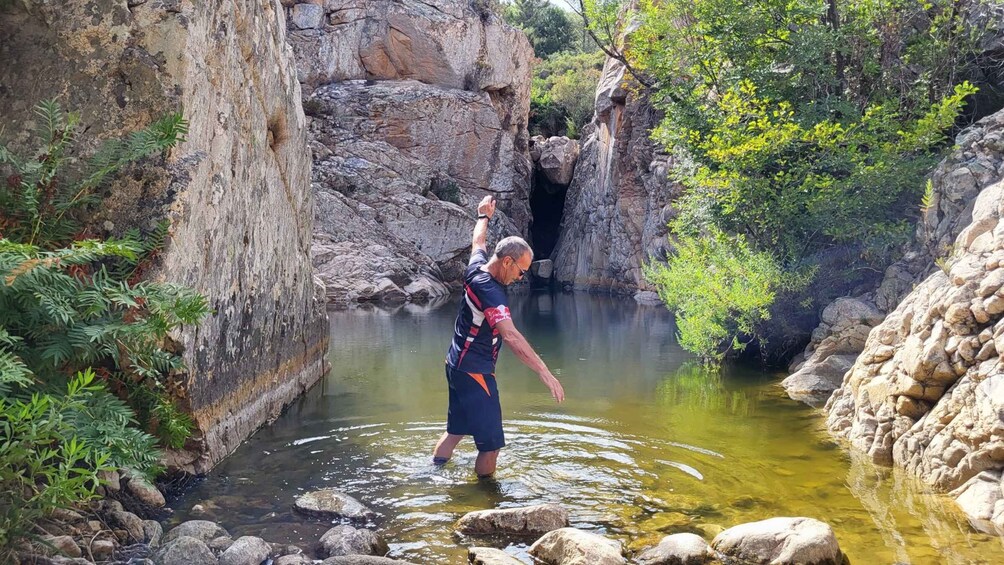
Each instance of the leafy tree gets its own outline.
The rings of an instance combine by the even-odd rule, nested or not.
[[[548,136],[564,134],[569,135],[569,130],[578,131],[593,118],[595,90],[601,74],[604,56],[601,52],[595,51],[590,53],[562,53],[540,63],[535,70],[535,76],[531,85],[531,112],[530,129],[532,134]]]
[[[574,50],[580,43],[572,22],[562,9],[544,0],[515,0],[506,6],[503,15],[506,22],[524,31],[532,45],[536,56],[543,59],[561,51]]]
[[[703,265],[688,262],[717,260],[721,234],[730,242],[743,241],[752,253],[769,253],[785,279],[796,279],[831,249],[855,249],[844,266],[848,273],[882,271],[909,234],[927,174],[940,157],[948,136],[975,87],[963,81],[983,30],[967,27],[967,15],[979,6],[978,0],[895,1],[777,0],[641,0],[639,12],[628,18],[613,8],[610,1],[583,2],[594,30],[613,27],[612,42],[630,19],[632,26],[619,51],[666,116],[653,135],[669,150],[680,154],[676,177],[687,189],[677,204],[681,214],[672,231],[704,253],[690,253],[668,265],[679,276]],[[730,335],[758,330],[746,316],[767,320],[770,311],[721,302],[704,314],[708,320],[729,320],[725,334],[711,324],[681,324],[682,342],[711,357],[730,347]],[[695,292],[710,291],[699,278]],[[687,332],[706,332],[709,341]]]

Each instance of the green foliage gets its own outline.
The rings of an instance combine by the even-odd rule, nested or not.
[[[79,114],[64,112],[56,102],[51,100],[40,103],[35,109],[37,116],[35,134],[41,145],[40,149],[28,155],[19,155],[6,144],[0,144],[0,236],[48,247],[67,243],[79,230],[79,213],[97,201],[95,192],[124,167],[145,157],[159,153],[181,141],[187,132],[187,124],[179,114],[171,114],[144,129],[132,133],[124,139],[108,141],[88,160],[82,162],[66,154],[75,140],[80,122]]]
[[[22,400],[0,397],[0,533],[0,561],[7,562],[20,539],[35,537],[31,525],[55,509],[90,499],[99,483],[97,472],[114,468],[112,454],[107,445],[92,444],[82,436],[80,423],[91,424],[93,416],[102,416],[100,424],[106,437],[125,438],[136,432],[128,427],[130,410],[95,381],[94,372],[86,371],[73,376],[64,387],[65,394],[55,395],[36,393]],[[10,382],[8,373],[0,372],[0,382],[21,386],[18,382]]]
[[[0,192],[0,434],[0,557],[31,532],[31,522],[59,506],[89,498],[98,484],[96,474],[100,469],[129,467],[147,475],[157,471],[158,444],[180,448],[191,431],[192,420],[178,410],[170,398],[185,394],[177,379],[185,368],[168,334],[186,324],[196,324],[209,312],[203,296],[175,284],[145,282],[141,279],[161,249],[169,227],[166,221],[145,238],[135,229],[117,240],[73,239],[86,204],[95,202],[94,190],[105,185],[125,165],[173,146],[188,127],[179,116],[170,116],[122,140],[106,143],[91,159],[83,159],[71,154],[79,118],[49,101],[37,107],[42,148],[22,158],[6,144],[0,146],[0,168],[7,182]]]
[[[976,88],[959,78],[974,57],[979,31],[965,27],[966,17],[979,1],[859,0],[843,3],[827,0],[768,0],[753,3],[742,0],[643,0],[624,52],[632,68],[656,84],[652,97],[666,115],[653,137],[688,164],[675,172],[686,193],[676,202],[681,214],[673,229],[686,241],[723,233],[728,241],[744,241],[751,253],[769,253],[784,279],[814,263],[835,248],[855,250],[845,272],[882,271],[908,236],[922,196],[922,180],[941,156],[947,136]],[[762,307],[753,308],[739,295],[724,295],[737,303],[707,310],[711,321],[680,324],[684,342],[704,353],[716,339],[727,347],[736,333],[755,332],[754,318],[766,319],[773,297],[761,292]],[[711,261],[723,262],[719,252],[699,247],[690,259],[702,256]],[[596,6],[597,22],[616,13],[602,2]],[[710,312],[728,312],[731,323],[715,317]]]
[[[799,273],[786,272],[770,253],[754,251],[742,236],[731,237],[719,232],[711,235],[683,235],[676,240],[675,253],[666,264],[650,263],[644,267],[644,276],[657,287],[661,299],[677,313],[677,326],[681,346],[709,361],[719,361],[729,352],[742,350],[751,339],[762,338],[758,325],[770,317],[769,308],[778,292],[793,292],[804,288],[811,279],[812,270]]]
[[[531,84],[531,114],[529,127],[532,134],[548,136],[564,134],[574,138],[582,128],[591,121],[594,109],[594,99],[596,86],[601,76],[604,59],[602,52],[597,51],[589,53],[562,53],[540,63],[535,69],[535,75]]]
[[[543,59],[561,51],[573,50],[578,46],[576,29],[571,20],[562,9],[545,0],[515,0],[504,8],[503,16],[506,22],[524,32],[532,45],[536,56]]]

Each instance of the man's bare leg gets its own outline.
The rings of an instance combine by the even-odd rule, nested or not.
[[[444,432],[437,444],[434,450],[433,457],[434,464],[438,465],[442,465],[449,461],[453,454],[454,450],[458,444],[464,437],[460,435],[451,434]]]
[[[479,452],[475,464],[475,471],[479,478],[489,478],[495,473],[499,450],[484,452]]]

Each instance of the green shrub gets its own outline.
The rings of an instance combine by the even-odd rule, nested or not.
[[[924,191],[924,180],[947,146],[946,140],[976,88],[962,79],[976,52],[976,40],[983,32],[966,27],[967,16],[980,1],[910,0],[889,3],[869,0],[841,3],[817,0],[747,2],[742,0],[642,0],[624,51],[631,67],[655,85],[650,95],[666,117],[652,135],[668,150],[680,155],[675,175],[686,189],[676,203],[680,214],[673,233],[692,240],[703,234],[723,234],[728,241],[744,241],[751,254],[770,254],[782,280],[815,265],[832,250],[851,250],[844,266],[849,287],[867,273],[882,272],[908,238]],[[728,348],[735,334],[755,328],[750,319],[768,315],[774,298],[766,292],[752,309],[741,294],[726,294],[720,307],[707,310],[710,322],[692,316],[679,327],[684,341],[703,353],[711,350],[710,341],[725,340],[718,349]],[[708,260],[723,262],[717,251],[704,250]],[[596,0],[598,14],[611,14],[600,9],[609,2]],[[795,296],[791,304],[811,304]]]
[[[575,26],[565,11],[546,0],[514,0],[505,7],[503,15],[506,22],[524,32],[533,47],[536,57],[543,59],[561,51],[575,50],[578,44]]]
[[[205,298],[179,285],[141,281],[145,270],[154,262],[169,227],[166,223],[143,239],[137,231],[106,241],[79,238],[78,230],[89,203],[96,203],[95,192],[125,165],[174,145],[187,129],[180,116],[171,116],[122,140],[108,142],[88,161],[72,154],[78,120],[75,114],[66,114],[52,101],[38,107],[41,148],[22,157],[5,145],[0,145],[0,212],[0,487],[0,557],[7,557],[20,540],[32,532],[32,523],[56,507],[90,498],[97,484],[96,473],[103,468],[131,468],[148,475],[157,472],[158,444],[180,448],[189,434],[193,422],[174,405],[184,367],[169,334],[184,324],[197,324],[208,312]]]
[[[561,53],[541,62],[535,69],[535,75],[531,84],[531,114],[529,127],[532,134],[546,137],[563,134],[572,137],[591,121],[594,111],[595,90],[601,75],[604,59],[603,53],[598,51],[589,53]],[[572,135],[567,132],[572,129]]]
[[[675,251],[666,264],[652,262],[642,267],[645,277],[657,287],[660,297],[676,314],[678,336],[681,346],[711,362],[720,361],[729,351],[742,351],[751,340],[765,340],[759,324],[770,317],[769,309],[778,292],[793,292],[805,287],[811,279],[811,270],[796,274],[785,272],[770,253],[754,251],[742,236],[729,237],[719,232],[711,235],[682,235],[675,243]]]

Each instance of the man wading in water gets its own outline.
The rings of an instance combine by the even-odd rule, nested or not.
[[[446,375],[449,388],[449,400],[447,430],[438,441],[433,454],[434,465],[442,465],[449,461],[457,445],[465,435],[473,435],[478,451],[475,467],[478,478],[488,478],[494,473],[499,450],[505,445],[499,396],[494,371],[501,344],[499,338],[508,345],[522,362],[536,372],[559,404],[565,398],[562,386],[514,325],[509,310],[504,287],[522,279],[530,267],[533,257],[529,245],[520,237],[507,237],[497,244],[493,256],[489,259],[486,247],[487,227],[496,206],[492,196],[487,196],[478,204],[478,217],[473,233],[471,258],[464,276],[464,296],[456,322],[452,343],[446,361]]]

